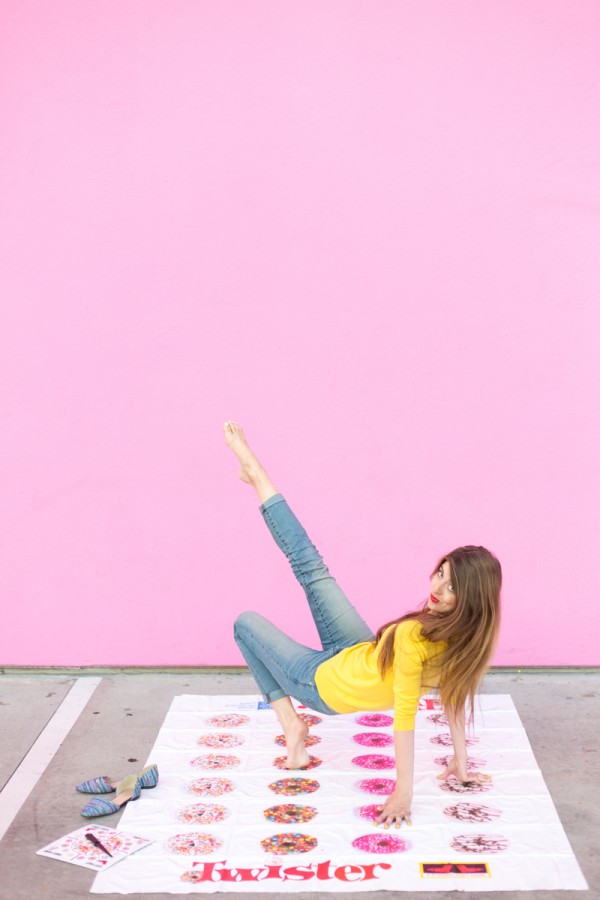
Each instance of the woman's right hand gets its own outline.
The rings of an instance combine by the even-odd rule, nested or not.
[[[393,792],[387,799],[380,814],[375,823],[376,825],[383,824],[385,829],[393,825],[398,829],[404,820],[409,825],[411,825],[411,815],[412,793],[401,793]]]

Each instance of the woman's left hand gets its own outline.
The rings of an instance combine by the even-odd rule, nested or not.
[[[464,784],[469,783],[483,784],[492,781],[492,776],[484,773],[466,770],[466,767],[459,766],[454,757],[443,773],[437,776],[437,780],[445,780],[453,777]]]

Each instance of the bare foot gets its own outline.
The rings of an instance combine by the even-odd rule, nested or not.
[[[265,470],[248,444],[242,428],[236,423],[228,420],[224,425],[224,436],[226,444],[233,452],[240,462],[239,474],[242,481],[251,485],[255,488],[262,503],[278,492],[270,480]]]
[[[309,726],[298,717],[284,728],[287,751],[287,758],[286,769],[301,769],[307,766],[310,762],[308,754],[306,750],[305,743],[309,730]]]

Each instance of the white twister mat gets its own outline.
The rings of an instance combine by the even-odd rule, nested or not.
[[[127,804],[118,828],[155,841],[152,845],[97,876],[91,889],[93,893],[183,893],[229,891],[395,891],[588,889],[561,824],[518,715],[509,695],[483,695],[479,698],[474,731],[467,750],[476,767],[493,774],[493,784],[468,788],[453,781],[441,783],[435,777],[452,751],[447,723],[436,699],[422,698],[415,733],[415,783],[411,825],[386,831],[372,823],[374,809],[390,791],[395,772],[391,717],[386,714],[351,714],[318,718],[310,732],[316,741],[308,750],[321,763],[306,771],[281,771],[273,761],[285,751],[274,741],[281,732],[274,713],[258,696],[176,696],[161,728],[147,763],[157,763],[161,777],[157,788],[143,791],[140,800]]]

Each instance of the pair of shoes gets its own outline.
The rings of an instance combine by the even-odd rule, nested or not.
[[[98,796],[93,797],[86,805],[81,812],[81,815],[85,817],[95,817],[107,815],[117,812],[120,809],[129,801],[138,799],[141,793],[141,787],[137,775],[132,774],[121,781],[117,787],[114,802]]]
[[[85,817],[97,817],[111,814],[116,812],[128,802],[139,798],[142,788],[154,788],[158,782],[158,769],[156,765],[150,765],[137,774],[130,775],[119,782],[113,782],[109,776],[100,776],[82,783],[75,788],[80,792],[98,794],[110,793],[116,790],[116,795],[113,801],[96,796],[87,803],[80,814]]]
[[[100,776],[79,784],[76,788],[79,792],[96,794],[107,793],[111,793],[116,789],[120,782],[114,781],[108,776]],[[156,786],[158,782],[158,769],[156,765],[152,765],[145,768],[140,772],[136,774],[142,788],[152,788]]]

